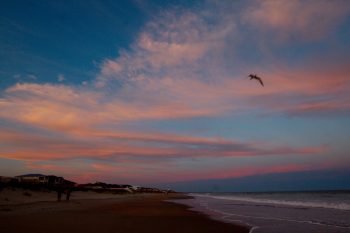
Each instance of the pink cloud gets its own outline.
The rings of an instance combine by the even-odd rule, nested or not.
[[[187,170],[180,173],[175,174],[171,172],[166,173],[159,179],[153,183],[172,182],[178,182],[200,180],[238,178],[250,176],[269,174],[289,173],[307,171],[315,171],[329,169],[335,169],[344,167],[341,164],[329,163],[298,164],[289,163],[291,164],[282,164],[259,166],[243,166],[240,168],[235,167],[231,168],[209,169],[206,171],[202,170],[200,171],[191,171]]]
[[[181,175],[183,176],[177,177],[177,181],[201,180],[212,179],[220,179],[233,178],[237,178],[256,175],[275,173],[286,173],[293,172],[310,170],[314,170],[316,168],[313,168],[309,165],[290,164],[288,165],[275,165],[263,167],[259,167],[253,166],[241,168],[221,169],[216,171],[202,172],[192,172],[194,173],[189,172],[186,174]]]
[[[194,13],[184,9],[180,13],[175,11],[165,11],[146,24],[135,42],[131,47],[131,51],[120,51],[120,56],[115,59],[106,59],[101,68],[102,71],[95,81],[96,87],[104,87],[116,81],[120,81],[133,84],[138,81],[148,80],[151,78],[144,75],[149,74],[154,81],[158,81],[159,75],[165,69],[182,70],[186,67],[197,64],[201,60],[206,57],[211,56],[224,48],[225,38],[229,35],[236,33],[235,23],[232,20],[222,21],[214,26],[208,26],[209,22],[206,19],[206,11]],[[213,18],[209,23],[214,23]]]
[[[249,99],[248,101],[250,106],[259,107],[269,113],[274,112],[278,112],[290,114],[298,114],[302,115],[311,113],[318,114],[331,111],[335,114],[348,111],[350,107],[348,103],[350,99],[349,91],[350,87],[350,79],[347,77],[350,71],[349,64],[344,63],[334,64],[324,64],[320,63],[317,67],[313,66],[300,69],[282,69],[267,73],[262,72],[262,77],[265,77],[265,88],[254,93],[252,88],[241,95],[246,95]]]
[[[264,142],[243,142],[219,138],[186,136],[160,133],[122,132],[104,131],[80,131],[67,134],[50,136],[45,134],[27,132],[15,130],[11,130],[4,128],[0,133],[0,140],[7,145],[0,150],[4,158],[30,160],[48,160],[86,158],[97,160],[119,160],[126,157],[131,156],[135,158],[175,158],[179,159],[200,158],[238,157],[265,156],[308,155],[322,154],[328,152],[329,148],[325,146],[303,147],[296,147]]]
[[[60,85],[18,84],[8,89],[7,88],[5,97],[1,99],[0,106],[4,111],[0,111],[0,117],[17,121],[45,128],[66,131],[71,131],[96,125],[103,123],[107,121],[114,122],[154,119],[172,119],[188,117],[193,117],[213,115],[217,114],[216,109],[211,109],[204,106],[194,107],[192,103],[181,101],[165,96],[162,98],[156,97],[154,91],[158,91],[163,86],[153,87],[151,85],[145,86],[146,90],[139,89],[139,86],[132,89],[127,88],[118,95],[112,96],[107,96],[102,92],[98,93],[89,89],[82,89]],[[170,88],[169,84],[164,84]]]
[[[305,103],[292,107],[286,109],[290,115],[296,115],[315,114],[326,113],[331,114],[335,114],[347,110],[345,109],[350,109],[350,97],[348,100],[336,101],[327,101],[311,103]]]
[[[284,112],[303,111],[317,111],[321,109],[341,110],[350,108],[347,103],[350,98],[348,92],[350,85],[347,75],[350,71],[347,64],[336,67],[323,67],[316,71],[306,70],[278,70],[272,73],[262,72],[262,76],[266,84],[264,88],[260,88],[255,83],[243,78],[220,78],[213,84],[194,76],[185,79],[180,77],[175,73],[164,78],[154,80],[149,77],[133,82],[132,86],[125,86],[117,95],[111,96],[85,88],[81,89],[60,85],[18,84],[8,89],[5,96],[0,102],[1,111],[0,117],[44,128],[66,132],[83,130],[93,128],[106,122],[116,123],[120,124],[124,121],[134,121],[160,119],[194,118],[204,116],[218,116],[230,113],[239,114],[250,109],[263,108],[268,112],[272,110]]]
[[[157,169],[156,172],[150,173],[144,173],[144,167],[132,168],[128,168],[130,172],[113,173],[113,167],[97,171],[91,171],[87,173],[71,175],[73,179],[79,182],[106,181],[123,182],[132,182],[133,184],[152,183],[177,182],[199,180],[218,179],[237,178],[249,176],[269,174],[280,173],[287,173],[328,169],[338,168],[340,165],[310,164],[282,164],[278,165],[258,166],[253,166],[238,168],[209,169],[208,171],[172,170],[173,169],[161,170]],[[106,171],[110,171],[106,177]]]
[[[146,50],[150,54],[146,57],[151,65],[156,68],[160,68],[162,66],[176,65],[187,62],[192,62],[202,57],[206,51],[208,47],[206,43],[204,42],[180,43],[175,43],[158,41],[153,38],[148,34],[143,34],[140,39],[139,45],[141,49]],[[168,55],[171,54],[171,56]]]
[[[27,161],[26,165],[29,170],[46,174],[53,174],[60,175],[80,183],[87,182],[103,181],[105,182],[124,183],[139,184],[172,182],[198,180],[235,178],[265,174],[297,172],[327,169],[335,169],[344,167],[344,161],[331,159],[321,161],[311,160],[307,162],[302,160],[294,160],[294,162],[283,160],[274,159],[274,162],[262,159],[260,163],[248,164],[238,160],[231,161],[227,160],[221,165],[216,161],[216,165],[206,166],[206,162],[201,159],[192,161],[188,166],[183,166],[181,162],[179,163],[173,160],[167,160],[151,159],[139,160],[138,158],[126,157],[116,162],[99,160],[94,161],[80,160],[60,161]],[[219,158],[213,159],[218,160]]]
[[[99,162],[87,163],[83,161],[73,161],[69,163],[53,164],[49,161],[43,162],[29,161],[25,163],[28,170],[38,172],[45,174],[54,174],[59,175],[76,182],[83,183],[99,181],[119,183],[129,183],[138,184],[141,182],[148,182],[161,174],[166,172],[172,165],[166,162],[158,161],[151,163],[137,163],[134,161],[124,161],[121,163],[103,163]],[[80,163],[78,167],[76,163]]]
[[[292,0],[294,1],[282,0],[277,1],[271,0],[266,1],[255,1],[243,15],[243,20],[261,30],[271,29],[271,31],[277,31],[280,39],[285,39],[300,38],[310,40],[314,40],[328,36],[335,26],[341,22],[350,11],[350,4],[346,1],[342,0],[332,1],[323,0],[315,1]]]
[[[127,121],[155,120],[204,117],[213,117],[226,115],[243,114],[252,110],[271,112],[302,112],[325,109],[347,110],[348,106],[349,94],[344,94],[340,104],[336,97],[339,92],[348,92],[350,87],[348,76],[350,65],[345,63],[337,65],[327,64],[321,67],[302,68],[296,69],[277,68],[266,70],[258,69],[267,85],[262,88],[241,75],[233,75],[224,71],[222,54],[236,42],[227,43],[227,38],[237,39],[236,18],[225,13],[220,20],[205,12],[194,13],[187,11],[179,13],[169,11],[149,22],[142,31],[129,51],[121,51],[118,58],[105,60],[101,67],[101,71],[95,81],[98,88],[92,86],[70,87],[63,85],[41,84],[18,84],[6,90],[4,97],[0,99],[0,118],[7,119],[46,129],[65,132],[74,132],[90,130],[108,122],[112,124],[122,124]],[[317,12],[322,12],[329,4],[332,13],[338,9],[338,5],[322,1],[318,4],[298,1],[268,1],[251,6],[256,8],[250,13],[262,17],[263,8],[273,12],[267,15],[269,24],[275,25],[279,22],[287,25],[294,20],[289,19],[295,10],[301,8],[309,13],[304,17],[306,21]],[[280,5],[287,5],[280,12],[275,9]],[[316,99],[320,96],[330,96],[328,100]],[[212,18],[211,26],[205,19]],[[295,96],[305,96],[298,101]],[[310,10],[311,5],[316,5],[314,10]]]

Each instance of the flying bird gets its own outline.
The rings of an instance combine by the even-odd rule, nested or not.
[[[250,80],[255,79],[260,82],[261,85],[264,86],[262,79],[255,74],[251,74],[247,77],[250,77]]]

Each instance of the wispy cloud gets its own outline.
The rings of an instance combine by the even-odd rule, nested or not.
[[[325,146],[307,147],[294,147],[286,145],[277,145],[267,142],[242,142],[224,139],[216,138],[194,137],[160,133],[121,132],[95,131],[75,131],[64,134],[51,135],[27,132],[19,132],[14,130],[3,128],[0,134],[0,139],[6,146],[2,151],[2,156],[6,158],[32,160],[49,160],[85,158],[110,161],[128,156],[143,158],[184,158],[227,157],[268,156],[275,155],[279,156],[292,155],[297,155],[320,154],[327,152],[329,148]]]
[[[329,60],[318,66],[306,59],[303,66],[288,68],[284,65],[259,66],[256,62],[245,66],[236,61],[240,59],[238,51],[241,46],[246,46],[244,38],[251,36],[246,26],[263,28],[255,33],[266,37],[266,28],[288,43],[296,36],[309,40],[315,40],[325,36],[349,13],[349,4],[339,0],[337,4],[321,0],[315,7],[315,2],[305,1],[252,1],[244,5],[243,14],[232,14],[222,6],[217,8],[220,14],[207,8],[194,10],[174,9],[162,12],[147,23],[128,50],[121,50],[118,57],[104,59],[100,66],[100,71],[93,81],[79,86],[64,85],[65,77],[60,74],[57,79],[61,84],[18,83],[7,89],[0,95],[0,123],[6,121],[0,132],[0,152],[3,157],[31,161],[30,167],[51,170],[60,170],[61,166],[46,164],[35,164],[36,161],[84,159],[95,161],[84,179],[97,178],[102,171],[119,171],[125,174],[125,178],[136,178],[129,171],[147,170],[150,166],[138,167],[126,159],[151,159],[160,163],[167,159],[223,158],[320,155],[328,152],[332,148],[324,145],[297,146],[278,142],[238,140],[208,136],[199,137],[178,133],[128,129],[128,124],[155,121],[170,121],[182,119],[210,118],[253,114],[285,114],[303,116],[310,113],[335,112],[350,112],[350,100],[349,63]],[[308,169],[302,166],[289,166],[281,164],[273,168],[260,168],[260,172]],[[246,77],[254,68],[263,78],[266,85],[262,87]],[[248,168],[225,174],[233,176],[255,174],[253,170]],[[124,159],[123,165],[105,165],[102,161],[114,161]],[[314,27],[319,15],[323,15],[320,26]],[[168,174],[159,165],[157,172]],[[269,55],[266,59],[277,60]],[[147,174],[154,179],[154,173]],[[21,128],[13,125],[27,126]]]
[[[313,1],[293,0],[295,1],[281,0],[277,1],[273,0],[269,0],[265,1],[254,1],[242,15],[243,20],[257,29],[262,31],[264,30],[268,33],[273,33],[277,32],[279,39],[288,40],[296,40],[300,39],[305,40],[315,40],[329,36],[330,33],[334,32],[335,26],[345,19],[346,15],[350,12],[350,6],[347,1],[342,0],[330,1],[325,0]]]
[[[167,11],[156,17],[147,24],[129,51],[121,51],[121,55],[115,59],[106,59],[102,65],[100,73],[94,83],[96,87],[85,85],[80,87],[46,84],[18,84],[7,89],[0,103],[2,110],[1,117],[39,126],[45,128],[70,130],[99,125],[105,122],[118,123],[125,121],[132,121],[162,119],[192,118],[205,116],[210,117],[228,114],[241,114],[248,110],[257,109],[268,112],[277,111],[290,113],[318,111],[324,109],[337,109],[341,111],[349,108],[348,103],[349,95],[345,93],[349,87],[349,82],[347,77],[349,64],[327,65],[323,67],[294,69],[259,69],[266,83],[265,87],[261,88],[245,78],[246,73],[231,74],[225,67],[225,50],[231,47],[239,46],[236,22],[241,20],[228,14],[218,16],[205,10],[195,12],[185,11]],[[275,4],[282,4],[282,9],[292,12],[282,17],[291,17],[295,15],[290,9],[299,9],[302,2],[267,1],[266,3],[253,4],[249,7],[275,7]],[[322,2],[319,7],[322,11],[328,3]],[[339,92],[344,93],[339,101]],[[332,8],[340,8],[337,4]],[[228,43],[227,38],[233,39]],[[57,77],[62,80],[62,76]]]

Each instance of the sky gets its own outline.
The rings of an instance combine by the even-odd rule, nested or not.
[[[5,0],[0,2],[0,173],[6,177],[29,173],[55,174],[80,183],[97,181],[140,185],[181,184],[182,190],[197,191],[192,182],[199,182],[203,185],[234,180],[238,190],[261,190],[254,181],[263,178],[270,190],[286,189],[274,178],[283,176],[286,183],[304,182],[306,184],[291,186],[301,190],[307,184],[318,189],[332,188],[335,182],[342,180],[336,188],[350,188],[350,4],[348,0],[210,1],[64,1],[30,1]],[[255,73],[263,79],[264,87],[247,76]]]

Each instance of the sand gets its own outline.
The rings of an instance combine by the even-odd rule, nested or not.
[[[48,201],[30,202],[11,204],[0,204],[0,232],[5,233],[10,233],[14,232],[19,233],[56,233],[81,232],[88,233],[92,232],[107,233],[157,233],[164,232],[168,233],[183,232],[199,233],[213,232],[218,233],[223,232],[238,233],[249,232],[248,229],[242,226],[229,224],[211,219],[204,215],[190,210],[186,206],[165,201],[175,198],[183,198],[187,196],[176,194],[142,194],[114,195],[111,197],[103,194],[89,193],[73,193],[71,201],[67,201],[57,202],[52,200]]]
[[[45,190],[40,191],[32,190],[17,188],[7,188],[0,191],[0,206],[5,205],[23,204],[27,203],[44,202],[51,202],[57,200],[57,192],[53,191]],[[71,198],[76,200],[89,199],[97,199],[116,198],[121,195],[116,195],[109,193],[98,193],[90,191],[82,192],[84,191],[76,191],[71,194]],[[64,194],[62,196],[62,200],[66,198]]]

